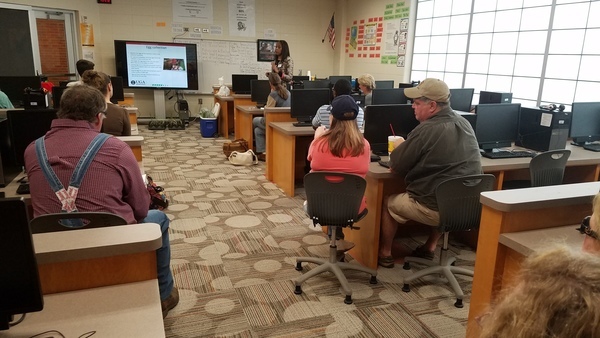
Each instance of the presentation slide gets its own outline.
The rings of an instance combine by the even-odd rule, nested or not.
[[[187,77],[187,71],[186,46],[183,44],[179,45],[167,44],[163,45],[159,43],[153,44],[128,42],[126,46],[129,87],[182,88],[188,88]]]

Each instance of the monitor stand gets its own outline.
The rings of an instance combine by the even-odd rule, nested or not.
[[[298,127],[311,127],[312,125],[312,121],[298,121],[293,123],[293,126]]]
[[[263,109],[265,107],[266,103],[257,103],[256,106],[256,108]]]

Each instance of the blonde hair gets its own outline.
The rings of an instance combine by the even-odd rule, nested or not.
[[[376,85],[375,84],[375,80],[373,76],[369,74],[362,74],[358,79],[359,86],[360,85],[366,86],[369,90],[375,89]]]
[[[525,260],[516,287],[502,291],[501,300],[483,320],[481,337],[517,337],[521,338],[556,337],[574,338],[581,337],[600,337],[600,257],[561,246],[534,254]]]
[[[86,70],[82,76],[82,80],[85,84],[95,88],[101,91],[105,96],[108,92],[108,86],[111,82],[110,77],[105,73],[93,70]]]
[[[595,228],[590,230],[596,231],[595,232],[600,234],[600,193],[596,194],[593,200],[593,206],[592,210],[593,214],[592,217],[594,218]]]
[[[326,143],[328,144],[330,151],[334,156],[339,157],[349,156],[354,157],[358,156],[364,153],[364,138],[358,127],[356,120],[338,120],[333,118],[329,129],[319,139],[321,143],[319,148],[322,152]]]
[[[281,78],[277,73],[273,72],[268,72],[267,75],[270,84],[274,87],[278,94],[283,100],[287,100],[288,96],[288,91],[284,85],[283,86]]]

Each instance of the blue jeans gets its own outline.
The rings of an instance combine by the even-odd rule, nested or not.
[[[256,153],[264,153],[266,150],[266,125],[264,117],[253,117],[254,134],[254,138],[256,147]]]
[[[157,268],[160,297],[161,301],[165,300],[170,295],[174,285],[174,281],[170,267],[171,252],[170,251],[169,233],[168,232],[170,221],[166,214],[158,210],[149,210],[147,217],[143,219],[141,223],[156,223],[160,225],[162,236],[162,246],[156,251],[157,261]]]

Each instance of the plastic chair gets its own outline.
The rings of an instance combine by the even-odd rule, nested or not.
[[[517,180],[505,181],[502,188],[506,190],[511,189],[557,185],[562,184],[566,164],[571,153],[571,151],[566,149],[560,149],[558,150],[552,150],[540,153],[531,159],[529,167],[530,175],[530,180]]]
[[[448,245],[449,231],[464,231],[479,228],[481,214],[480,193],[486,191],[494,190],[495,176],[488,174],[472,175],[455,178],[444,181],[437,186],[435,193],[439,210],[440,222],[438,230],[443,233],[443,244],[439,263],[418,257],[405,257],[404,270],[410,270],[410,262],[415,262],[429,266],[405,278],[402,290],[406,292],[410,291],[409,283],[424,276],[434,274],[443,274],[455,293],[457,299],[454,305],[458,308],[463,308],[462,300],[464,295],[454,274],[473,276],[472,270],[454,266],[456,257],[448,257]]]
[[[63,231],[86,228],[85,229],[111,226],[126,225],[127,221],[121,217],[112,213],[102,212],[74,212],[72,213],[57,213],[42,215],[35,218],[30,222],[30,226],[32,233],[42,233]],[[67,220],[81,220],[81,226],[73,227],[65,224]]]
[[[336,233],[337,227],[349,227],[353,229],[359,229],[352,225],[360,219],[359,210],[364,194],[366,183],[365,179],[357,175],[337,172],[311,172],[304,177],[304,185],[307,197],[307,211],[314,224],[332,227],[332,234]],[[336,235],[330,237],[329,258],[297,257],[296,262],[296,270],[300,271],[303,269],[301,262],[308,262],[320,265],[295,279],[295,294],[302,294],[301,286],[304,281],[326,271],[332,272],[337,278],[345,295],[345,304],[352,304],[352,291],[342,270],[357,270],[371,274],[370,283],[377,284],[377,271],[355,264],[340,262],[336,259]],[[362,211],[360,216],[364,216],[366,212]]]

